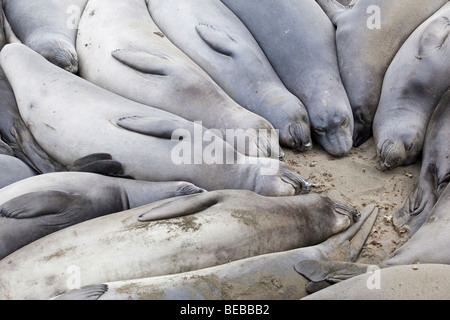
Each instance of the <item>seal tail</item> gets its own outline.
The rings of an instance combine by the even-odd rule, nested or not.
[[[50,300],[98,300],[102,296],[108,291],[108,286],[105,284],[98,284],[96,285],[91,285],[87,286],[77,289],[71,290],[63,294]]]

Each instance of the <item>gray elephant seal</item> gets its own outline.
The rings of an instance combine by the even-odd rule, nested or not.
[[[23,118],[39,145],[54,159],[64,165],[72,164],[75,160],[94,153],[107,153],[123,165],[123,174],[139,180],[152,181],[187,181],[207,190],[228,189],[248,189],[264,195],[292,195],[309,191],[310,185],[303,178],[277,159],[247,157],[239,153],[229,144],[201,126],[173,114],[135,102],[103,89],[81,78],[53,65],[31,49],[21,44],[9,44],[0,52],[0,63],[7,75],[18,101],[18,106]],[[25,84],[23,78],[31,79]]]
[[[372,124],[379,102],[384,75],[396,53],[409,36],[416,28],[445,4],[448,0],[405,0],[391,1],[365,0],[353,1],[347,8],[332,0],[317,0],[336,26],[336,39],[340,73],[352,107],[355,123],[353,142],[356,147],[362,144],[372,136]]]
[[[1,171],[0,178],[0,189],[15,182],[37,175],[37,173],[33,170],[21,160],[13,156],[9,155],[0,154],[0,173]]]
[[[450,284],[450,266],[442,264],[421,264],[416,266],[408,265],[394,266],[376,271],[378,274],[371,272],[346,280],[301,299],[303,300],[450,300],[450,294],[448,288]],[[376,284],[375,277],[379,277],[379,283]],[[380,284],[379,288],[373,286]],[[374,285],[371,287],[367,284]]]
[[[210,75],[219,86],[232,98],[242,106],[266,119],[279,131],[281,144],[286,147],[300,151],[305,151],[312,148],[309,119],[307,110],[301,101],[286,89],[253,36],[242,22],[223,4],[218,0],[211,1],[201,0],[188,1],[178,0],[163,1],[155,0],[146,0],[151,17],[166,36]]]
[[[80,66],[80,75],[85,79],[97,85],[134,101],[175,114],[190,121],[200,121],[205,128],[219,130],[224,140],[230,130],[234,130],[238,138],[246,139],[244,148],[237,141],[233,144],[241,153],[251,156],[275,157],[282,153],[279,149],[279,138],[274,128],[267,120],[243,108],[232,99],[212,80],[210,76],[170,41],[163,34],[150,17],[144,0],[115,1],[105,0],[95,0],[89,2],[80,21],[77,42]]]
[[[450,54],[450,42],[449,38],[450,30],[450,3],[448,3],[439,10],[416,29],[402,46],[390,65],[385,75],[379,104],[375,116],[373,124],[373,134],[381,166],[385,170],[402,165],[409,165],[415,162],[420,158],[427,126],[434,110],[445,92],[450,85],[450,62],[448,58]]]
[[[181,182],[151,182],[109,177],[93,173],[79,172],[59,172],[55,173],[43,174],[19,181],[0,190],[0,260],[22,247],[49,234],[78,223],[108,214],[122,211],[167,198],[202,192],[205,191],[189,183]]]
[[[78,22],[87,0],[44,0],[38,1],[16,0],[3,0],[3,7],[8,21],[11,26],[14,33],[20,40],[23,43],[42,55],[56,65],[70,72],[76,73],[78,69],[77,55],[75,47],[76,31]]]
[[[337,204],[329,199],[316,194],[284,197],[263,197],[249,191],[230,190],[212,192],[163,200],[138,208],[93,219],[64,229],[40,239],[16,251],[1,261],[0,299],[48,299],[66,291],[68,282],[71,278],[69,266],[77,266],[81,272],[80,285],[118,281],[173,274],[201,269],[264,254],[290,250],[301,247],[315,245],[348,228],[358,216],[358,211],[348,206]]]
[[[321,9],[313,0],[296,1],[292,0],[273,1],[269,0],[221,0],[245,24],[259,44],[286,87],[302,101],[307,109],[310,120],[313,138],[330,154],[340,156],[347,154],[352,149],[353,117],[349,101],[340,76],[336,54],[335,28]]]
[[[404,203],[394,216],[394,224],[399,227],[408,224],[410,227],[410,235],[414,234],[428,218],[433,207],[450,180],[450,142],[448,138],[450,135],[450,129],[448,125],[450,122],[450,90],[448,90],[439,103],[430,119],[425,137],[422,159],[422,164],[419,179],[417,184]]]
[[[369,206],[361,210],[361,219],[345,231],[331,237],[318,245],[262,255],[231,262],[221,265],[204,269],[163,276],[114,282],[88,286],[78,289],[71,290],[55,298],[57,300],[160,300],[211,300],[215,299],[224,300],[295,300],[307,296],[306,288],[308,281],[294,270],[293,266],[301,260],[320,257],[324,259],[338,259],[354,261],[357,257],[371,230],[376,218],[378,211],[374,206]]]

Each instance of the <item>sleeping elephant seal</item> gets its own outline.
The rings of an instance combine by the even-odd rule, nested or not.
[[[42,55],[56,65],[70,72],[76,73],[78,69],[77,55],[75,47],[77,24],[87,0],[42,0],[38,1],[18,0],[3,0],[3,5],[7,19],[14,33],[19,39],[23,43]]]
[[[402,207],[398,210],[394,216],[394,224],[399,227],[407,223],[410,227],[410,235],[413,235],[427,219],[432,209],[440,195],[450,181],[450,129],[449,125],[450,121],[450,88],[439,103],[434,111],[427,128],[422,157],[422,164],[419,179],[417,184],[406,200]]]
[[[207,190],[228,189],[248,189],[264,195],[292,195],[309,191],[310,185],[298,174],[277,159],[244,156],[210,130],[173,114],[132,101],[97,86],[48,62],[41,56],[22,44],[9,44],[0,52],[0,63],[5,72],[18,99],[18,106],[22,116],[39,145],[53,158],[62,164],[67,165],[86,155],[96,153],[107,153],[123,165],[123,174],[139,180],[154,181],[187,181]],[[23,78],[30,79],[25,84]]]
[[[396,55],[389,67],[384,78],[380,101],[373,123],[373,134],[382,169],[386,170],[402,165],[410,165],[419,159],[422,151],[424,138],[431,115],[445,92],[450,86],[450,3],[448,3],[439,10],[416,29],[406,41]],[[442,147],[442,143],[436,142]]]
[[[300,151],[305,151],[312,148],[309,117],[306,108],[298,98],[288,91],[276,73],[252,35],[241,21],[219,0],[193,0],[189,1],[179,0],[146,0],[151,17],[166,36],[210,75],[219,86],[232,98],[242,106],[268,120],[280,133],[280,142],[283,146]]]
[[[33,170],[21,160],[15,157],[10,155],[0,154],[0,189],[15,182],[37,175],[37,173]]]
[[[1,261],[0,299],[49,299],[66,291],[73,276],[71,267],[76,266],[80,276],[79,281],[80,286],[92,284],[167,275],[201,269],[255,256],[319,244],[335,234],[348,229],[360,212],[351,207],[333,202],[329,199],[316,194],[284,197],[264,197],[249,191],[230,190],[211,192],[163,200],[134,209],[97,218],[64,229],[40,239],[16,251]]]
[[[264,156],[276,157],[275,153],[279,153],[279,138],[273,126],[265,119],[243,108],[232,99],[212,80],[210,76],[163,35],[151,18],[144,0],[113,1],[109,0],[93,0],[88,3],[79,25],[77,48],[79,56],[80,74],[83,78],[97,85],[134,101],[175,114],[190,121],[201,121],[205,128],[219,130],[224,138],[229,130],[234,130],[236,134],[247,140],[243,149],[237,144],[233,145],[243,154],[253,156]],[[270,139],[272,133],[275,139]]]
[[[203,190],[189,183],[181,182],[150,182],[104,176],[99,174],[82,172],[61,172],[42,174],[19,181],[0,190],[0,260],[20,248],[51,233],[81,222],[111,213],[123,211],[163,199],[202,192]]]
[[[335,29],[324,12],[313,0],[281,0],[276,1],[268,0],[221,0],[246,25],[262,49],[286,87],[302,101],[307,109],[310,119],[312,135],[319,144],[330,154],[340,156],[347,154],[352,149],[353,117],[349,100],[340,76],[336,54]]]
[[[377,274],[370,272],[341,282],[305,297],[301,300],[450,300],[450,292],[448,289],[450,285],[450,266],[442,264],[421,264],[416,266],[408,265],[395,266],[379,270]],[[376,275],[379,277],[379,288],[374,285]]]
[[[445,4],[448,0],[365,0],[353,1],[347,8],[332,0],[316,0],[330,17],[337,28],[336,35],[337,51],[341,76],[353,110],[355,125],[353,140],[356,147],[364,143],[372,134],[372,124],[378,105],[385,73],[395,55],[406,40],[416,28]]]
[[[300,260],[320,257],[324,259],[339,259],[351,261],[356,260],[362,247],[371,231],[377,215],[378,211],[374,206],[368,206],[361,211],[361,219],[345,231],[331,237],[318,245],[300,248],[292,250],[261,255],[236,261],[213,267],[177,274],[139,279],[133,279],[96,285],[94,284],[78,289],[71,290],[55,298],[57,300],[160,300],[211,300],[215,299],[224,300],[293,300],[302,298],[307,295],[306,288],[308,281],[294,270],[293,266]]]

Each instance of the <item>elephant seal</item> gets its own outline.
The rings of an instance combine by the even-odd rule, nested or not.
[[[200,121],[205,128],[219,130],[224,138],[229,130],[234,130],[238,137],[248,138],[244,148],[240,149],[239,144],[233,144],[243,155],[276,157],[275,153],[282,153],[279,149],[279,138],[273,126],[265,119],[243,108],[232,99],[212,80],[210,76],[164,36],[151,18],[144,0],[113,1],[107,0],[93,0],[88,3],[79,25],[77,41],[77,50],[79,55],[80,75],[85,79],[101,87],[137,102],[170,112],[191,121]],[[270,139],[273,133],[274,138]]]
[[[123,211],[163,199],[201,192],[205,191],[189,183],[181,182],[152,182],[110,177],[94,173],[80,172],[59,172],[39,175],[25,179],[9,185],[0,190],[0,260],[22,247],[49,234],[78,223],[108,214]]]
[[[294,270],[293,266],[300,260],[321,257],[325,259],[343,259],[351,261],[356,259],[371,230],[376,218],[378,211],[374,206],[369,206],[361,210],[361,219],[348,229],[336,235],[317,245],[286,251],[267,254],[244,259],[209,268],[170,275],[89,285],[85,287],[68,291],[53,299],[58,300],[168,300],[210,300],[214,299],[225,300],[294,300],[302,298],[307,295],[305,288],[309,282]]]
[[[340,73],[352,107],[355,125],[353,137],[354,147],[360,146],[372,136],[372,125],[379,102],[384,75],[395,55],[406,40],[415,29],[445,4],[448,0],[400,0],[394,1],[364,0],[354,1],[346,7],[333,0],[315,0],[322,7],[336,26],[336,42]]]
[[[450,142],[448,138],[450,137],[450,129],[448,125],[450,122],[450,88],[443,97],[434,111],[427,128],[422,156],[422,164],[419,178],[417,184],[406,200],[401,208],[395,213],[393,221],[395,225],[399,227],[408,224],[410,228],[410,235],[413,235],[427,219],[433,207],[450,180]]]
[[[197,270],[255,256],[319,244],[333,235],[349,228],[359,212],[352,207],[336,203],[329,199],[316,194],[282,197],[263,197],[250,191],[234,190],[223,190],[163,200],[137,208],[93,219],[64,229],[40,239],[16,251],[1,261],[0,299],[48,299],[66,291],[68,283],[73,280],[70,266],[76,266],[80,273],[79,286],[92,284],[166,275]]]
[[[20,41],[42,55],[51,62],[60,67],[70,72],[77,73],[78,67],[77,56],[75,44],[77,25],[83,9],[88,0],[44,0],[38,1],[16,0],[3,0],[3,7],[9,23],[14,33]]]
[[[15,157],[10,155],[0,154],[0,166],[1,170],[0,179],[0,189],[15,182],[37,175],[37,173],[22,161]]]
[[[309,191],[310,184],[288,166],[277,159],[258,157],[247,157],[241,154],[210,130],[173,114],[132,101],[97,86],[48,62],[41,56],[23,44],[7,44],[0,53],[0,64],[7,75],[15,94],[18,98],[18,106],[23,118],[36,140],[49,155],[64,166],[86,155],[96,153],[107,153],[123,165],[123,174],[139,180],[152,181],[187,181],[207,190],[228,189],[248,189],[264,195],[291,195]],[[24,83],[23,78],[31,80]]]
[[[168,1],[146,0],[151,17],[166,36],[178,47],[207,72],[224,91],[240,105],[268,120],[279,132],[281,145],[299,151],[306,151],[312,148],[309,117],[306,108],[298,98],[288,91],[276,73],[252,35],[241,21],[223,4],[219,0],[185,1],[172,0]]]
[[[450,266],[442,264],[421,264],[416,266],[408,265],[395,266],[370,272],[341,282],[305,297],[301,300],[450,300],[450,293],[448,289],[450,285]],[[374,278],[379,276],[379,280]]]
[[[279,1],[265,0],[221,0],[246,25],[262,49],[286,87],[302,101],[307,109],[310,120],[313,138],[329,153],[336,156],[342,156],[348,153],[352,148],[353,116],[349,101],[340,76],[336,54],[335,29],[324,12],[313,0],[283,0]]]
[[[387,170],[402,165],[410,165],[419,159],[422,151],[424,138],[431,115],[445,92],[450,85],[450,38],[450,3],[447,3],[414,31],[402,46],[390,65],[385,75],[379,104],[375,116],[373,124],[373,134],[382,169]]]

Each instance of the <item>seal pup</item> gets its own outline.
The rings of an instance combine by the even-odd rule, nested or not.
[[[352,149],[353,116],[348,97],[342,82],[338,67],[335,38],[335,28],[321,8],[312,0],[299,1],[295,0],[283,0],[279,1],[263,0],[221,0],[225,5],[245,24],[256,40],[286,87],[302,101],[308,111],[313,138],[331,155],[342,156],[348,153]]]
[[[346,7],[334,0],[315,0],[322,7],[336,26],[336,36],[337,52],[340,73],[353,110],[355,126],[353,136],[353,143],[356,148],[372,137],[372,124],[379,102],[384,75],[395,55],[406,40],[415,29],[445,4],[448,0],[399,0],[395,1],[365,0],[353,1]]]
[[[450,266],[442,264],[422,264],[418,265],[405,265],[395,266],[374,271],[340,282],[330,287],[307,296],[301,300],[450,300],[450,294],[448,288],[450,284]]]
[[[137,102],[170,112],[191,121],[200,121],[204,127],[220,131],[224,139],[232,129],[238,138],[246,139],[245,148],[240,147],[236,141],[233,145],[242,153],[251,156],[273,157],[284,154],[279,147],[279,137],[273,126],[265,119],[245,109],[228,96],[211,78],[211,77],[168,39],[155,24],[148,11],[144,0],[93,0],[88,3],[79,24],[77,43],[80,69],[79,74],[85,79],[101,87]]]
[[[53,299],[60,300],[160,300],[211,300],[215,299],[224,300],[294,300],[302,298],[307,295],[306,288],[309,281],[296,272],[293,266],[301,260],[316,257],[324,259],[339,259],[352,261],[356,259],[374,224],[378,211],[374,206],[370,205],[361,210],[361,219],[348,229],[331,237],[325,241],[317,245],[292,250],[261,255],[199,270],[170,275],[105,283],[97,285],[93,284],[82,288],[68,291]]]
[[[0,190],[0,260],[20,248],[51,233],[81,222],[112,213],[126,210],[167,198],[203,192],[204,190],[186,182],[151,182],[105,176],[100,174],[84,172],[59,172],[39,175],[25,179],[9,185]]]
[[[58,231],[31,243],[1,260],[0,299],[49,299],[67,290],[67,285],[71,278],[69,266],[76,266],[82,275],[79,284],[83,286],[94,283],[101,283],[173,274],[201,269],[255,256],[319,244],[334,235],[349,228],[359,216],[359,212],[352,207],[334,202],[330,199],[316,194],[282,197],[264,197],[250,191],[236,190],[222,190],[162,200],[133,209],[89,220]]]
[[[87,0],[42,0],[38,1],[18,0],[3,0],[3,7],[7,18],[12,30],[21,42],[42,55],[51,62],[60,67],[72,73],[77,73],[78,68],[77,55],[75,47],[76,34],[77,26]]]
[[[423,146],[424,138],[431,115],[445,92],[450,85],[450,28],[450,3],[448,3],[439,10],[417,28],[403,44],[390,65],[384,77],[380,100],[373,124],[373,133],[381,168],[387,170],[395,167],[414,163],[420,158]]]
[[[422,156],[422,164],[419,178],[417,184],[400,209],[396,211],[393,221],[396,226],[400,227],[406,224],[410,226],[410,235],[413,235],[427,219],[433,207],[450,180],[450,129],[448,125],[450,122],[450,89],[443,97],[434,111],[427,128]]]
[[[220,189],[248,189],[264,195],[292,195],[304,192],[309,192],[310,184],[288,166],[277,159],[258,157],[247,157],[240,153],[210,130],[173,114],[132,101],[97,86],[92,83],[53,65],[31,49],[22,44],[9,44],[0,52],[0,64],[7,75],[18,101],[18,106],[22,116],[36,140],[49,155],[63,165],[67,165],[86,155],[96,153],[107,153],[123,165],[123,174],[139,180],[152,181],[183,181],[190,182],[209,191]],[[30,79],[26,83],[22,82],[24,78]]]
[[[179,48],[207,72],[224,91],[240,105],[268,120],[279,132],[281,145],[299,151],[306,151],[312,148],[309,117],[306,108],[298,98],[288,91],[276,73],[252,35],[241,21],[223,4],[219,0],[183,1],[172,0],[168,1],[146,0],[151,17],[164,34]]]

